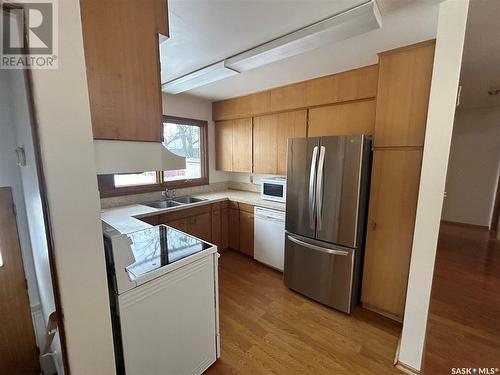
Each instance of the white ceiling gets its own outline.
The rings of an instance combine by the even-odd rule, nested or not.
[[[364,0],[264,0],[257,1],[242,0],[169,0],[170,38],[161,45],[162,83],[173,79],[320,20],[364,2]],[[376,63],[378,52],[433,38],[436,33],[439,0],[377,0],[382,17],[382,28],[377,30],[249,71],[188,91],[188,94],[215,100],[232,97]]]
[[[500,106],[500,94],[493,97],[488,95],[488,90],[493,89],[500,89],[500,0],[472,0],[470,4],[465,39],[460,83],[462,87],[460,105],[460,109]]]

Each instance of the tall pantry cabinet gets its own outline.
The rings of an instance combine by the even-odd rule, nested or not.
[[[374,152],[365,254],[362,294],[363,306],[402,322],[403,317],[412,245],[427,113],[434,56],[434,41],[429,41],[379,54],[379,74],[374,135]]]

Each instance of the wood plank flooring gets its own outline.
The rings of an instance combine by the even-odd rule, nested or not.
[[[221,255],[219,272],[221,351],[221,358],[205,374],[339,374],[401,374],[392,365],[401,328],[399,324],[359,307],[350,316],[323,306],[285,288],[282,279],[282,274],[257,263],[250,258],[229,250]]]
[[[500,242],[488,230],[447,224],[442,224],[440,233],[433,284],[424,360],[424,373],[429,375],[450,374],[452,367],[477,367],[500,368]]]

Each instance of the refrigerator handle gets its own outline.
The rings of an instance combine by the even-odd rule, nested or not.
[[[327,248],[311,244],[300,240],[289,235],[288,234],[288,239],[293,242],[301,246],[303,246],[312,250],[313,250],[329,254],[336,255],[346,256],[350,253],[348,251],[332,249]]]
[[[316,172],[317,160],[318,146],[315,146],[313,149],[310,169],[309,184],[309,200],[308,198],[309,206],[309,224],[311,229],[314,230],[315,228],[315,206]]]
[[[316,190],[316,204],[317,226],[318,231],[322,229],[322,222],[323,188],[323,178],[325,154],[326,150],[325,146],[321,146],[320,150],[320,154],[319,158],[317,175]]]

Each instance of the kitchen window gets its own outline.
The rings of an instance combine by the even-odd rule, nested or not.
[[[163,145],[171,152],[180,156],[186,157],[186,168],[181,170],[159,171],[148,171],[129,174],[98,175],[98,181],[101,197],[106,197],[140,193],[170,189],[181,188],[208,184],[208,126],[206,121],[168,116],[164,116],[162,125],[164,138]]]

